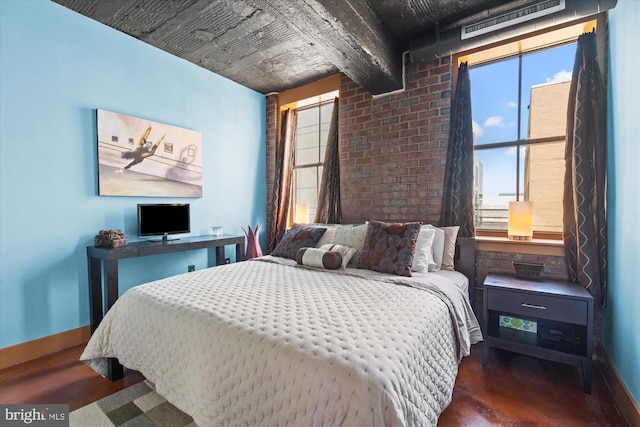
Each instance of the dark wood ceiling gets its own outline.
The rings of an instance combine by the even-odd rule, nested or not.
[[[402,88],[402,54],[413,41],[433,34],[485,14],[490,9],[525,3],[529,0],[231,0],[53,0],[79,13],[262,93],[279,92],[302,85],[339,72],[344,73],[375,95]]]

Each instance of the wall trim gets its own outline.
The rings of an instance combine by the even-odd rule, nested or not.
[[[597,346],[597,361],[604,378],[612,393],[614,399],[623,416],[631,426],[640,426],[640,407],[627,388],[612,363],[602,345]]]
[[[0,348],[0,370],[12,366],[66,349],[87,343],[91,335],[90,330],[90,325],[85,326],[23,343],[3,348]]]
[[[335,91],[340,89],[340,83],[341,75],[339,73],[308,84],[282,92],[277,94],[278,98],[279,107],[314,96],[318,96],[322,94]]]
[[[518,241],[500,237],[476,236],[476,251],[482,251],[503,252],[529,254],[538,255],[561,256],[565,256],[564,244],[562,240],[542,239],[535,239],[528,241]]]

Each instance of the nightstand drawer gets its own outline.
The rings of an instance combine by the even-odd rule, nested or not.
[[[516,315],[528,316],[581,325],[586,325],[588,321],[588,315],[587,302],[573,299],[513,291],[490,289],[488,293],[488,309],[507,312]]]

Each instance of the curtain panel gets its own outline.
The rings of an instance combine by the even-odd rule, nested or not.
[[[470,90],[470,81],[467,62],[459,65],[458,77],[451,110],[449,136],[440,222],[440,226],[460,225],[459,236],[464,237],[471,237],[475,236],[474,215],[474,155]]]
[[[339,148],[338,131],[339,103],[339,99],[335,97],[328,135],[322,176],[314,223],[336,224],[341,222],[340,178]]]
[[[280,137],[277,143],[275,163],[275,180],[273,188],[272,203],[272,220],[269,238],[269,252],[273,251],[278,243],[282,238],[286,230],[288,214],[290,209],[291,189],[293,173],[294,159],[294,151],[297,121],[297,111],[288,109],[282,112]]]
[[[565,153],[565,169],[563,207],[563,234],[569,277],[572,281],[581,283],[594,297],[597,303],[604,304],[606,295],[607,265],[606,180],[606,93],[599,67],[596,58],[596,33],[592,32],[579,36],[569,96],[567,119],[567,137]]]

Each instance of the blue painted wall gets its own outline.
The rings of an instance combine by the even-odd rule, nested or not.
[[[609,273],[608,305],[604,309],[602,342],[613,364],[636,402],[640,404],[640,331],[638,319],[638,308],[640,304],[640,285],[638,281],[638,269],[640,258],[640,167],[640,147],[638,126],[640,91],[638,80],[638,57],[637,50],[640,43],[637,26],[640,21],[640,2],[629,0],[620,0],[615,8],[609,13],[609,132],[608,179]]]
[[[265,96],[125,35],[49,1],[2,1],[0,8],[0,348],[87,325],[89,321],[86,249],[99,229],[121,228],[132,240],[137,239],[136,203],[191,202],[192,216],[192,235],[206,234],[210,225],[222,225],[226,233],[242,233],[241,225],[265,223],[266,186],[265,181]],[[200,131],[203,145],[203,197],[199,199],[180,199],[97,196],[96,109],[105,109]],[[207,263],[206,250],[121,261],[121,292],[137,284],[186,271],[188,263],[203,269]]]

